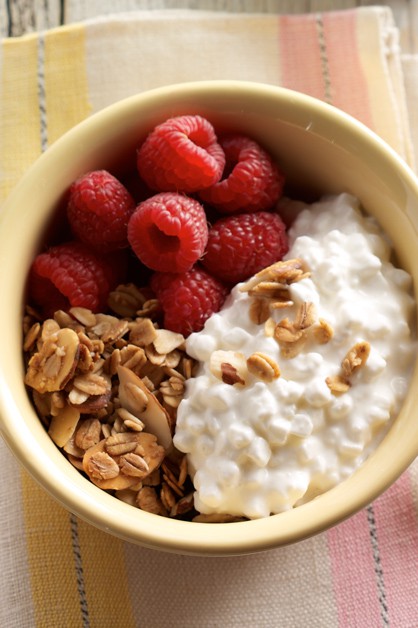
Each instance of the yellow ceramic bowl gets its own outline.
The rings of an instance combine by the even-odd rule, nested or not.
[[[337,109],[300,94],[266,85],[228,81],[192,83],[167,87],[138,95],[118,103],[84,121],[54,144],[31,168],[11,195],[0,215],[0,292],[2,303],[0,317],[3,334],[0,344],[0,396],[1,432],[17,458],[39,483],[67,509],[102,529],[134,543],[175,552],[220,555],[247,553],[299,541],[342,521],[369,503],[397,479],[418,454],[418,414],[417,405],[418,373],[416,369],[403,408],[386,437],[375,452],[353,476],[335,488],[307,504],[293,510],[261,520],[223,524],[194,523],[167,519],[135,509],[97,488],[87,480],[66,460],[47,435],[31,405],[23,383],[21,317],[27,271],[51,216],[71,183],[77,176],[92,169],[113,168],[126,160],[153,125],[173,115],[195,113],[206,115],[216,124],[245,132],[257,139],[278,158],[295,190],[307,189],[315,192],[349,192],[359,197],[365,209],[376,218],[393,242],[400,264],[412,274],[416,293],[418,281],[418,184],[411,171],[387,145],[363,126]]]

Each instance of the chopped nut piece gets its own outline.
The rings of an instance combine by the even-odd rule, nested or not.
[[[260,352],[255,352],[247,360],[248,370],[253,374],[264,381],[270,382],[276,379],[280,376],[280,369],[277,363],[269,356]]]
[[[245,381],[240,376],[237,369],[232,365],[226,362],[221,362],[221,374],[222,372],[221,378],[224,383],[231,385],[239,384],[240,385],[245,385]]]
[[[101,395],[89,395],[73,387],[70,391],[68,397],[68,403],[83,413],[96,413],[108,407],[110,401],[111,395],[110,389],[105,393]]]
[[[214,376],[226,383],[232,385],[245,386],[248,372],[245,356],[241,352],[217,350],[212,353],[210,359],[210,369]]]

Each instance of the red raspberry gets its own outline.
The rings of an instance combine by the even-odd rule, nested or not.
[[[112,267],[113,277],[105,261],[90,251],[84,244],[73,241],[48,248],[46,252],[38,255],[32,265],[29,277],[29,291],[31,299],[40,307],[47,316],[52,316],[55,311],[59,309],[67,310],[71,307],[77,306],[88,308],[95,312],[104,311],[106,308],[109,291],[113,288],[112,281],[116,282],[119,278]]]
[[[169,119],[155,128],[148,136],[140,148],[137,155],[137,166],[141,177],[150,188],[159,191],[173,191],[189,193],[209,187],[221,179],[225,161],[224,153],[218,142],[214,129],[209,121],[198,115],[185,115]]]
[[[205,254],[202,260],[203,265],[212,275],[225,282],[236,283],[244,280],[269,265],[281,259],[288,250],[288,241],[284,223],[278,215],[265,212],[235,215],[218,220],[209,231],[209,237]]]
[[[205,211],[199,202],[184,195],[170,192],[164,192],[156,195],[140,203],[129,222],[128,229],[128,240],[133,250],[142,263],[154,270],[165,272],[183,272],[189,270],[204,252],[208,236],[208,230]]]
[[[155,293],[160,303],[164,313],[164,327],[187,336],[191,333],[202,329],[207,318],[220,309],[227,295],[227,289],[220,282],[210,275],[206,271],[195,266],[190,271],[181,274],[155,273],[151,279],[151,287]]]
[[[118,179],[105,170],[91,172],[77,179],[70,188],[70,195],[67,210],[68,218],[74,235],[84,243],[101,252],[114,251],[128,246],[127,237],[127,227],[128,221],[135,207],[134,199]]]
[[[282,194],[284,183],[284,176],[268,154],[259,144],[246,136],[238,135],[230,135],[220,141],[226,157],[226,165],[223,179],[209,188],[199,193],[201,199],[211,205],[221,213],[233,213],[241,211],[250,212],[262,211],[271,208]]]

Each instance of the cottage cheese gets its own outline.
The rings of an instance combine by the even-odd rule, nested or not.
[[[307,262],[312,276],[291,285],[290,290],[294,306],[275,314],[277,321],[286,316],[292,317],[292,309],[302,302],[314,302],[318,315],[333,327],[334,334],[329,344],[308,345],[297,357],[283,360],[277,341],[265,335],[264,326],[254,324],[249,317],[250,297],[235,286],[225,307],[207,321],[203,330],[187,339],[187,352],[201,362],[199,374],[188,382],[185,397],[179,407],[174,443],[179,450],[188,454],[189,467],[195,488],[195,507],[202,513],[226,513],[252,518],[266,517],[304,503],[350,476],[382,439],[399,409],[407,389],[415,346],[409,324],[414,305],[410,292],[410,275],[390,263],[390,247],[373,220],[362,215],[355,198],[344,194],[324,199],[301,212],[289,234],[291,246],[287,258],[299,257]],[[256,351],[269,355],[280,365],[281,376],[268,384],[253,375],[244,387],[225,384],[210,371],[209,362],[212,352],[219,349],[239,351],[247,357]],[[343,357],[354,343],[367,341],[371,348],[366,364],[355,375],[352,386],[345,394],[334,395],[326,383],[326,378],[337,374]]]

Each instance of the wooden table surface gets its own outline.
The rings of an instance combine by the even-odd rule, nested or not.
[[[52,28],[61,25],[75,22],[101,15],[137,10],[170,9],[186,8],[219,11],[244,12],[293,13],[316,12],[346,9],[354,7],[380,4],[391,6],[400,34],[401,47],[404,52],[418,53],[418,0],[370,0],[338,0],[334,1],[320,0],[0,0],[0,36],[5,37],[16,37],[30,32]]]

